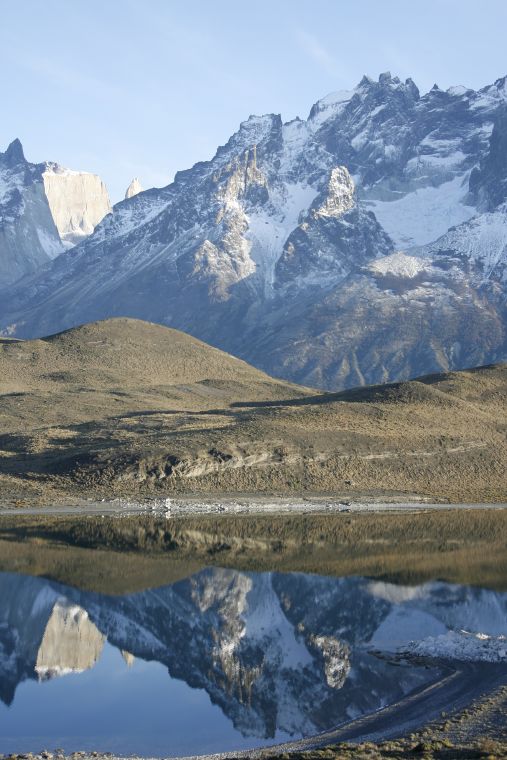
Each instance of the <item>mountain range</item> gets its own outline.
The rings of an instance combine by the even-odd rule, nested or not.
[[[14,242],[25,224],[32,230],[31,210],[17,211],[22,195],[40,191],[39,170],[23,161],[20,143],[14,142],[2,158],[5,173],[17,166],[26,179],[21,192],[18,180],[1,222],[0,255],[4,288],[0,291],[0,329],[4,335],[31,338],[110,316],[131,316],[176,327],[246,360],[273,375],[327,390],[404,379],[429,372],[467,367],[505,359],[507,352],[507,86],[505,77],[478,91],[457,87],[444,91],[435,86],[422,96],[414,83],[383,73],[376,82],[365,76],[354,90],[331,94],[314,104],[307,119],[283,123],[279,115],[251,116],[212,158],[178,174],[168,187],[141,192],[133,182],[125,199],[110,210],[103,204],[104,219],[72,250],[60,253],[56,234],[49,251],[30,243],[21,255]],[[54,183],[62,182],[60,171],[45,169]]]

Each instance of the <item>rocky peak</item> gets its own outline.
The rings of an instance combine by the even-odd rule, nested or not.
[[[46,626],[43,637],[38,650],[35,671],[40,679],[45,680],[72,672],[79,672],[89,669],[94,666],[100,657],[105,641],[105,637],[90,620],[86,611],[62,598],[54,606]]]
[[[3,160],[4,165],[8,168],[12,168],[20,164],[26,163],[22,145],[19,139],[16,139],[10,143],[4,154],[0,154],[0,156]]]
[[[503,76],[495,81],[494,86],[497,90],[502,91],[507,94],[507,76]]]
[[[239,134],[246,138],[250,144],[258,143],[268,136],[271,131],[275,128],[281,128],[282,124],[281,116],[278,114],[267,114],[260,116],[250,115],[248,119],[244,121],[240,124]]]
[[[356,89],[369,87],[375,84],[375,80],[371,77],[368,75],[363,75],[363,76],[358,85]]]
[[[75,171],[62,167],[57,164],[48,162],[44,166],[42,177],[46,196],[55,223],[62,241],[67,248],[75,245],[91,234],[100,221],[112,210],[107,189],[99,176],[91,173]]]
[[[125,195],[125,199],[128,199],[138,194],[144,190],[138,178],[133,178],[126,191]]]
[[[406,96],[410,96],[413,100],[418,100],[420,96],[419,90],[411,78],[407,78],[403,83],[398,76],[393,76],[389,70],[380,74],[377,81],[365,75],[355,89],[355,92],[362,94],[381,93],[383,97],[390,97],[390,93],[401,93]]]
[[[420,93],[418,88],[413,79],[409,77],[405,80],[404,87],[409,93],[413,96],[414,100],[418,100],[420,97]]]
[[[241,122],[239,129],[229,140],[226,144],[218,149],[214,160],[223,158],[228,161],[237,156],[247,149],[264,144],[281,141],[282,127],[282,120],[280,115],[271,114],[260,116],[251,115],[246,121]]]
[[[393,85],[397,86],[397,85],[401,84],[401,80],[396,76],[393,78],[390,71],[387,71],[380,74],[378,80],[380,84],[385,85]]]
[[[354,183],[346,167],[342,166],[338,166],[331,170],[323,200],[312,210],[312,214],[316,217],[340,217],[354,206]]]
[[[130,652],[126,650],[121,650],[121,654],[128,668],[130,668],[134,665],[135,661],[135,655],[134,655]]]
[[[340,110],[350,101],[354,94],[354,91],[344,90],[333,92],[316,102],[312,107],[308,118],[310,122],[316,122],[319,124]]]

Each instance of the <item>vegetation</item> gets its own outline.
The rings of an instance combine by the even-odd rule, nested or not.
[[[0,341],[0,498],[11,503],[24,499],[46,503],[86,496],[236,493],[299,494],[332,493],[342,498],[381,497],[422,495],[449,501],[507,501],[505,469],[507,458],[507,365],[423,377],[418,380],[333,393],[317,392],[271,378],[246,364],[175,330],[137,321],[121,319],[88,325],[42,340],[22,342]]]

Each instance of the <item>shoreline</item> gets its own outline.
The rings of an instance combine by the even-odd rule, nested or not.
[[[321,496],[251,496],[238,497],[226,495],[222,496],[192,497],[131,499],[118,497],[111,499],[84,499],[49,506],[6,503],[4,499],[0,500],[0,516],[24,515],[31,516],[43,515],[88,516],[131,516],[150,515],[156,517],[214,516],[241,515],[288,515],[358,513],[411,513],[423,511],[468,510],[496,510],[507,509],[507,501],[489,502],[458,502],[436,501],[423,497],[380,499],[346,499]]]

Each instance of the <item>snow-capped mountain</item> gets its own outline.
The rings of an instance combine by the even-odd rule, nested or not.
[[[32,164],[25,159],[22,146],[18,139],[10,144],[5,153],[0,153],[0,286],[9,285],[24,275],[35,272],[68,248],[72,247],[92,233],[95,227],[111,209],[107,190],[98,176],[89,173],[73,171],[62,167],[55,163]]]
[[[59,257],[41,272],[2,294],[0,326],[4,333],[33,338],[83,322],[112,316],[129,315],[177,327],[247,360],[270,373],[310,385],[332,388],[404,378],[440,369],[458,368],[504,359],[507,353],[505,211],[507,180],[507,87],[505,77],[477,92],[459,86],[442,92],[436,85],[422,97],[415,84],[384,73],[377,82],[365,77],[354,90],[332,94],[314,104],[308,119],[283,123],[279,115],[251,116],[211,160],[178,173],[170,186],[136,194],[117,205],[71,256]]]

